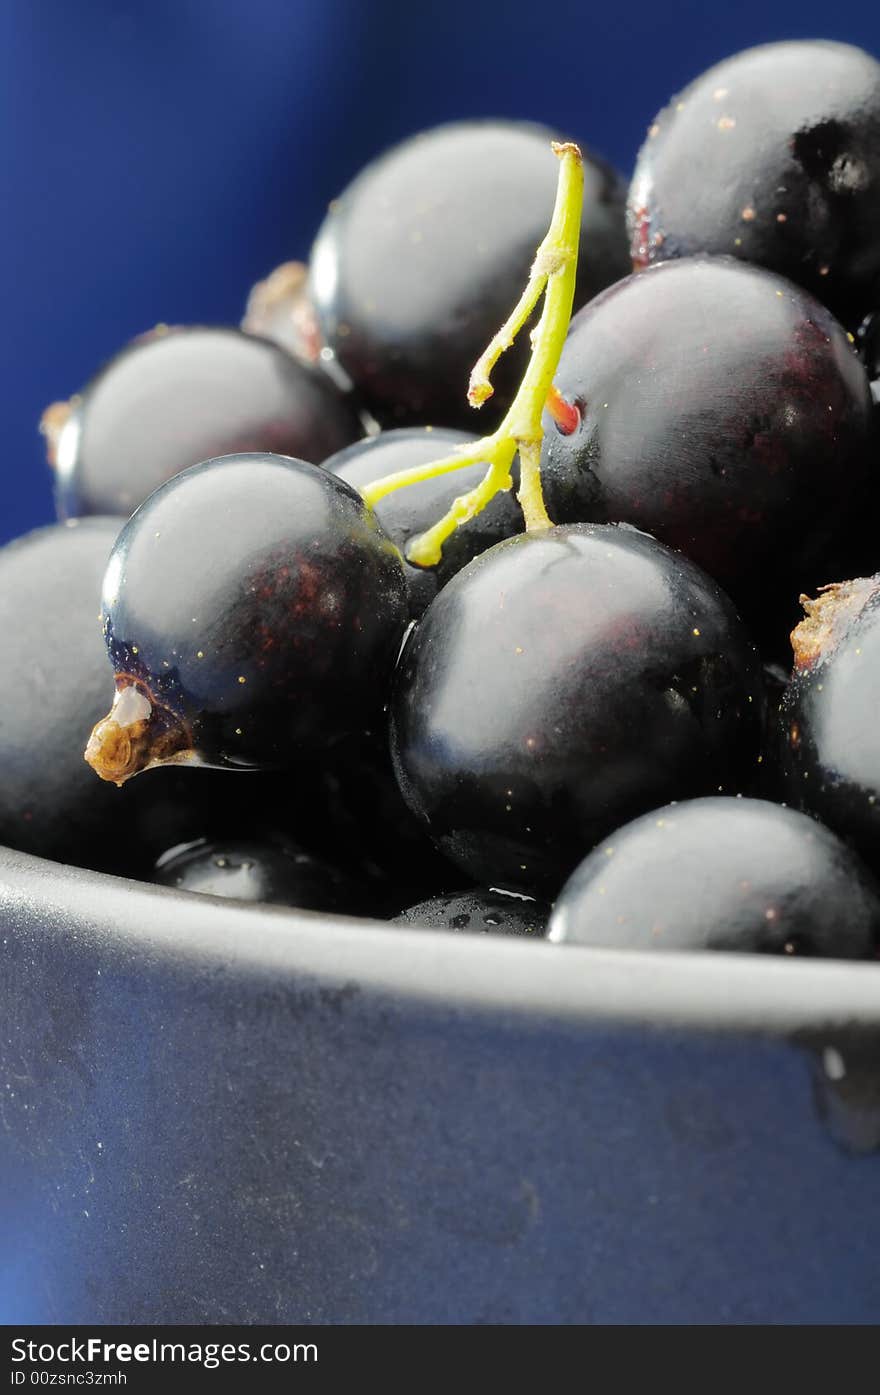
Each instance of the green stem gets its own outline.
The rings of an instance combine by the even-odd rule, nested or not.
[[[481,484],[456,499],[438,523],[408,544],[408,559],[421,567],[436,565],[441,559],[443,544],[460,525],[480,513],[498,492],[512,488],[511,466],[518,451],[520,462],[519,499],[527,531],[552,526],[544,503],[540,471],[543,408],[557,368],[570,321],[574,295],[583,193],[583,169],[581,152],[575,144],[552,144],[561,163],[554,211],[548,232],[538,249],[524,293],[506,322],[494,337],[471,374],[468,398],[472,405],[479,408],[494,392],[489,377],[499,357],[512,344],[544,292],[544,304],[539,323],[532,334],[532,349],[528,367],[509,410],[495,433],[437,461],[389,475],[364,487],[361,494],[370,508],[394,490],[484,461],[489,465]]]

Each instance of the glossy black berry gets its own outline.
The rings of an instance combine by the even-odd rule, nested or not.
[[[393,923],[437,930],[449,930],[464,933],[542,937],[546,929],[549,907],[535,900],[474,887],[470,891],[449,895],[437,896],[410,907],[393,918]]]
[[[160,485],[185,468],[212,457],[241,452],[276,452],[317,463],[363,434],[358,416],[343,395],[325,375],[297,360],[278,345],[231,327],[187,327],[156,330],[133,341],[106,365],[71,403],[49,409],[44,425],[56,474],[56,500],[60,518],[97,513],[129,515]]]
[[[307,910],[345,912],[365,911],[367,898],[342,871],[285,840],[267,842],[240,839],[236,840],[201,840],[168,850],[156,863],[153,879],[160,884],[181,890],[256,903],[283,905]]]
[[[629,521],[685,553],[721,582],[752,626],[764,630],[769,616],[782,611],[781,635],[795,622],[797,597],[821,562],[871,467],[872,404],[866,373],[846,333],[818,301],[781,277],[722,258],[693,258],[657,267],[621,282],[590,304],[573,320],[555,382],[563,398],[578,409],[575,428],[565,434],[546,413],[543,470],[548,508],[555,521]]]
[[[82,759],[83,737],[107,709],[114,691],[99,620],[102,578],[122,520],[95,518],[40,529],[0,550],[0,844],[60,861],[128,875],[147,875],[155,857],[172,841],[191,839],[217,828],[249,826],[273,809],[277,793],[257,773],[230,779],[218,773],[168,769],[120,791],[97,780]],[[281,807],[291,826],[302,817],[297,794],[286,789]]]
[[[404,141],[368,166],[332,205],[312,251],[310,284],[321,336],[378,419],[387,424],[426,423],[473,428],[475,417],[465,398],[471,366],[517,302],[553,209],[557,169],[549,147],[554,134],[544,127],[518,122],[484,121],[449,124]],[[615,171],[587,152],[584,166],[586,183],[577,304],[581,304],[629,270],[624,217],[625,189]],[[526,345],[499,366],[497,406],[523,369]]]
[[[856,847],[875,870],[880,869],[880,723],[878,719],[878,694],[880,690],[880,575],[834,585],[812,600],[804,599],[808,615],[792,636],[795,655],[794,671],[779,710],[780,799],[812,813]]]
[[[567,881],[553,907],[548,936],[554,942],[638,950],[712,950],[844,958],[872,958],[880,936],[880,889],[849,848],[816,820],[769,802],[718,797],[686,801],[660,808],[619,829],[590,853]]]
[[[538,888],[552,895],[587,850],[625,820],[671,799],[721,790],[734,793],[748,787],[756,769],[762,708],[760,662],[728,599],[704,572],[649,537],[630,528],[580,525],[520,535],[483,553],[447,584],[418,623],[401,656],[392,708],[392,748],[403,794],[443,851],[477,881],[490,886]]]
[[[633,258],[637,266],[698,253],[728,254],[775,270],[804,285],[843,316],[859,315],[876,302],[880,264],[880,64],[861,49],[832,41],[773,43],[741,52],[705,72],[669,103],[653,121],[638,160],[629,194],[628,217]]]
[[[111,556],[104,582],[102,613],[107,647],[116,677],[117,692],[112,713],[94,732],[86,756],[104,778],[120,781],[153,764],[171,761],[234,767],[273,767],[317,756],[340,737],[368,728],[380,712],[407,617],[406,589],[400,555],[353,489],[323,468],[280,456],[240,455],[208,461],[183,473],[158,490],[126,525]]]
[[[358,489],[382,477],[437,459],[474,440],[473,435],[447,428],[420,427],[389,430],[352,445],[324,462],[325,467]],[[437,592],[467,562],[493,544],[523,530],[522,515],[513,492],[499,493],[485,510],[455,531],[444,547],[440,565],[428,569],[404,563],[410,598],[410,613],[414,618],[421,614]],[[478,484],[489,466],[479,463],[396,491],[379,500],[374,510],[382,527],[403,552],[409,540],[436,524],[456,498]]]

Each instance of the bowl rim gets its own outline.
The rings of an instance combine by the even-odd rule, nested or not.
[[[325,913],[247,904],[90,871],[0,847],[0,950],[8,947],[10,937],[39,934],[57,942],[63,963],[70,955],[104,953],[192,973],[197,965],[290,985],[307,979],[387,1000],[406,1001],[417,1008],[501,1016],[513,1023],[540,1020],[573,1026],[590,1022],[784,1036],[821,1033],[833,1038],[880,1027],[880,964],[837,960],[786,960],[747,954],[595,949],[505,936],[469,935]]]

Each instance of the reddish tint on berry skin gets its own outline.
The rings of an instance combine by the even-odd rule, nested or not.
[[[814,600],[804,599],[808,616],[791,636],[795,653],[794,673],[779,708],[779,784],[775,792],[785,802],[814,814],[858,849],[875,872],[880,870],[880,723],[878,719],[878,694],[880,690],[880,575],[832,586]]]
[[[108,651],[126,706],[90,744],[89,758],[105,779],[124,780],[155,759],[195,759],[209,765],[255,768],[281,766],[317,756],[341,737],[367,729],[380,714],[407,617],[406,591],[400,555],[353,489],[320,467],[276,455],[239,455],[208,461],[183,473],[157,491],[126,525],[111,556],[104,582],[103,620]]]
[[[323,466],[358,489],[382,477],[438,459],[477,439],[472,435],[450,428],[414,428],[391,429],[352,445],[325,461]],[[512,491],[498,494],[478,516],[457,529],[444,546],[441,562],[432,568],[415,567],[404,559],[412,618],[418,618],[442,586],[473,557],[495,543],[523,530],[522,514]],[[382,527],[404,554],[409,541],[435,524],[458,497],[476,486],[487,472],[488,464],[478,464],[395,491],[376,503],[374,511]],[[518,464],[514,471],[514,491],[518,485]]]
[[[616,949],[697,951],[702,950],[857,959],[872,958],[880,935],[880,888],[842,840],[811,818],[766,801],[712,797],[682,802],[657,809],[615,831],[580,864],[555,901],[548,937],[555,942]]]
[[[546,412],[542,467],[549,513],[556,522],[626,520],[684,552],[718,580],[756,629],[782,610],[781,636],[794,624],[796,604],[871,468],[872,404],[866,373],[847,335],[820,303],[787,280],[725,258],[692,258],[657,267],[618,283],[582,310],[572,322],[555,381],[562,398],[578,407],[581,419],[573,431],[561,431]]]
[[[520,535],[483,553],[447,584],[418,623],[401,656],[392,703],[392,751],[403,794],[443,852],[475,880],[489,886],[533,888],[552,897],[582,856],[602,837],[634,815],[674,798],[750,788],[756,772],[763,707],[760,661],[730,603],[713,581],[692,564],[642,533],[623,527],[582,525]]]
[[[231,327],[185,327],[156,330],[135,340],[103,367],[72,403],[62,425],[58,404],[49,409],[45,430],[50,439],[50,455],[56,470],[56,500],[60,518],[104,512],[128,516],[157,488],[184,468],[216,456],[246,452],[274,452],[317,463],[362,435],[361,424],[351,404],[325,375],[294,358],[278,345]]]
[[[636,267],[698,253],[728,254],[781,273],[802,284],[849,321],[875,304],[880,262],[880,63],[859,48],[826,40],[769,44],[741,52],[703,73],[654,118],[639,156],[627,201],[632,256]]]
[[[517,302],[553,211],[558,169],[549,145],[559,136],[547,128],[523,122],[469,121],[441,126],[403,142],[372,162],[333,202],[313,248],[310,264],[310,289],[322,337],[375,417],[386,425],[426,424],[485,429],[465,400],[470,369]],[[581,304],[629,270],[624,219],[625,187],[616,172],[594,155],[584,151],[585,194],[576,304]],[[499,364],[495,377],[497,395],[488,411],[494,420],[514,389],[527,361],[527,335]]]

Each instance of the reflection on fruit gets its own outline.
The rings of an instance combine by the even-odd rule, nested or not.
[[[748,789],[755,777],[763,706],[760,661],[728,599],[704,573],[648,536],[624,527],[579,525],[526,534],[497,545],[466,566],[439,594],[409,638],[401,657],[392,705],[392,747],[402,791],[441,849],[472,877],[485,885],[539,889],[552,896],[585,852],[623,821],[672,798]]]
[[[712,797],[672,804],[653,811],[619,829],[590,853],[568,880],[552,909],[550,940],[606,948],[653,950],[711,950],[843,958],[872,958],[880,936],[880,888],[846,845],[812,818],[766,801]]]

